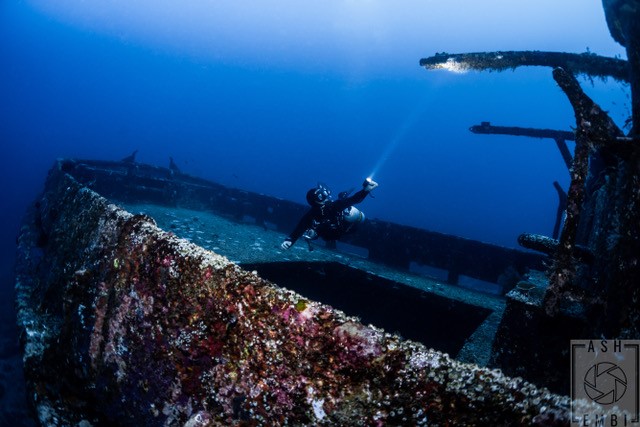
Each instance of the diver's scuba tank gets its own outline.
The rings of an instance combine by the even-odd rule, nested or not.
[[[355,224],[363,222],[365,219],[364,213],[353,206],[351,206],[344,209],[342,213],[343,220],[349,223]]]

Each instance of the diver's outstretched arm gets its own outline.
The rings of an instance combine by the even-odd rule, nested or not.
[[[281,247],[284,251],[285,250],[289,249],[302,235],[306,230],[312,226],[313,220],[313,209],[308,210],[300,220],[295,228],[287,238],[282,242]]]
[[[363,201],[370,192],[378,186],[378,183],[374,181],[370,178],[368,178],[362,183],[363,188],[351,196],[343,199],[337,200],[334,204],[337,210],[341,210],[348,207],[359,203]]]

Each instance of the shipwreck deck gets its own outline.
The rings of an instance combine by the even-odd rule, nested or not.
[[[370,219],[360,225],[358,230],[334,245],[314,244],[312,252],[302,240],[285,253],[278,247],[308,206],[262,194],[228,187],[172,169],[143,164],[132,161],[109,161],[60,159],[60,168],[82,184],[133,213],[144,213],[153,218],[160,228],[221,255],[272,282],[343,311],[347,314],[453,356],[462,361],[485,365],[490,361],[492,344],[505,309],[504,295],[533,271],[542,269],[544,256],[536,253],[507,248],[478,241],[375,219]],[[447,324],[446,333],[441,326],[443,321]]]
[[[133,213],[144,213],[155,219],[159,227],[206,249],[213,251],[279,285],[296,291],[310,299],[323,302],[362,320],[452,355],[462,361],[488,365],[493,341],[505,308],[504,295],[521,279],[542,266],[542,255],[374,219],[362,223],[357,232],[347,236],[333,248],[323,243],[314,244],[312,252],[302,240],[285,253],[279,245],[307,207],[296,203],[265,195],[228,187],[171,169],[127,161],[60,160],[60,168],[84,185]],[[443,320],[448,326],[446,333],[441,326]]]
[[[114,201],[129,212],[146,214],[154,219],[159,227],[206,249],[211,250],[248,269],[255,270],[263,277],[312,299],[328,304],[360,318],[365,323],[371,323],[449,354],[462,361],[486,365],[491,351],[491,345],[506,304],[503,297],[441,282],[425,276],[390,267],[346,251],[328,249],[320,244],[314,246],[311,252],[304,242],[299,242],[284,253],[279,246],[285,235],[277,231],[249,222],[239,222],[205,211],[148,204],[136,204]],[[440,326],[444,320],[450,325],[445,332]]]
[[[515,424],[516,420],[533,425],[568,424],[568,398],[480,365],[490,363],[491,346],[505,306],[502,297],[423,277],[399,266],[417,254],[407,250],[391,263],[381,262],[379,250],[389,235],[369,234],[377,228],[400,234],[408,230],[382,221],[358,233],[369,239],[366,256],[318,246],[311,252],[303,243],[284,253],[278,248],[285,234],[275,221],[285,222],[277,213],[288,212],[289,219],[296,206],[264,196],[246,195],[240,203],[232,191],[196,183],[205,207],[187,197],[196,188],[184,180],[147,179],[114,171],[114,165],[102,164],[97,174],[76,163],[58,162],[51,171],[42,196],[27,213],[19,238],[16,268],[16,298],[28,394],[42,424],[61,419],[63,424],[126,425],[135,418],[137,425],[183,425],[211,419],[216,425],[242,425],[247,419],[262,425],[317,425],[428,424]],[[405,233],[405,239],[414,239],[412,250],[425,246],[430,236],[451,243],[450,249],[483,244],[425,232],[423,241]],[[463,263],[448,271],[487,273]],[[273,221],[246,213],[258,205]],[[138,202],[155,193],[159,203]],[[511,253],[516,261],[519,254],[494,247],[492,253]],[[493,266],[510,264],[499,258]],[[138,166],[116,165],[130,171]]]

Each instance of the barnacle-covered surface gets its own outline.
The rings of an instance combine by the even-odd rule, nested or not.
[[[336,310],[269,283],[223,257],[158,228],[149,216],[130,214],[83,187],[59,170],[52,170],[44,195],[27,217],[20,235],[16,285],[29,395],[42,425],[434,425],[568,424],[568,399],[495,371],[456,361],[443,354],[361,323]]]
[[[492,349],[491,345],[504,311],[505,302],[503,297],[459,286],[454,286],[423,275],[413,274],[373,262],[362,256],[348,252],[348,247],[340,251],[330,250],[321,244],[314,244],[311,252],[304,242],[300,242],[284,253],[278,248],[284,236],[278,232],[250,221],[239,223],[210,212],[181,208],[173,208],[152,204],[141,204],[121,203],[127,211],[148,215],[154,218],[160,228],[170,231],[205,248],[225,256],[235,263],[242,264],[281,263],[286,267],[287,263],[296,262],[322,263],[327,262],[337,262],[364,272],[372,276],[390,280],[397,284],[418,289],[432,295],[452,301],[446,305],[451,309],[451,305],[458,302],[491,312],[471,335],[466,337],[462,349],[451,354],[459,360],[484,365],[489,362]],[[447,321],[452,324],[462,320],[458,318],[452,318]]]
[[[421,59],[419,64],[428,70],[443,69],[455,72],[463,72],[472,70],[481,71],[501,71],[526,66],[562,67],[576,73],[592,77],[603,78],[611,77],[619,81],[628,81],[629,75],[627,61],[616,58],[604,57],[588,52],[577,54],[561,52],[529,51],[498,51],[496,52],[482,52],[451,54],[445,52],[437,53],[433,56]]]
[[[17,426],[28,427],[35,426],[25,400],[26,393],[22,367],[22,354],[18,344],[18,339],[15,325],[14,296],[12,290],[5,287],[0,293],[0,426]],[[11,281],[12,277],[4,277],[6,283]]]
[[[437,54],[420,62],[426,69],[449,69],[453,71],[480,70],[501,70],[523,66],[553,66],[553,78],[568,98],[576,118],[575,135],[576,147],[570,170],[571,182],[567,195],[564,226],[559,240],[525,234],[518,240],[524,245],[550,254],[552,258],[548,272],[549,281],[523,281],[507,294],[507,305],[494,344],[491,365],[501,367],[511,375],[520,375],[556,390],[566,390],[565,368],[568,364],[567,342],[576,337],[610,337],[637,339],[640,335],[639,291],[637,286],[640,276],[640,229],[638,217],[640,210],[640,151],[638,144],[640,113],[640,3],[636,0],[603,0],[607,23],[614,39],[625,46],[628,60],[600,57],[591,53],[577,54],[546,52],[505,52],[458,54]],[[628,82],[631,90],[631,116],[626,123],[632,127],[626,135],[600,106],[585,94],[576,78],[577,73],[600,77],[611,76],[618,80]]]

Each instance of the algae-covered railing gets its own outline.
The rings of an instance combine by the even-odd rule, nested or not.
[[[29,396],[42,425],[412,425],[568,425],[568,399],[494,371],[455,361],[448,356],[358,322],[340,312],[272,284],[217,255],[157,228],[150,217],[129,214],[85,187],[61,169],[59,162],[49,176],[44,193],[26,216],[19,238],[16,277],[17,303]]]
[[[60,167],[104,196],[127,201],[147,201],[159,204],[210,210],[241,220],[249,218],[258,224],[273,228],[288,234],[308,207],[300,204],[261,194],[231,188],[164,168],[131,162],[115,162],[84,160],[63,160]],[[455,285],[461,275],[497,284],[502,275],[513,270],[523,274],[529,269],[542,269],[543,255],[512,249],[459,237],[379,220],[367,220],[355,233],[345,236],[342,241],[364,249],[371,260],[398,268],[409,270],[412,263],[433,267],[447,271],[447,281]]]
[[[602,0],[608,27],[614,39],[625,47],[628,60],[602,57],[589,53],[579,54],[535,51],[438,54],[419,61],[427,70],[444,69],[455,71],[477,70],[498,71],[525,66],[545,66],[553,69],[550,74],[567,98],[575,118],[575,147],[570,170],[571,181],[566,196],[561,194],[561,203],[566,203],[564,225],[557,239],[524,233],[519,240],[524,246],[545,252],[551,257],[547,270],[548,286],[535,298],[520,298],[515,290],[507,295],[507,306],[493,346],[492,363],[510,373],[525,372],[528,378],[558,389],[566,387],[567,341],[581,337],[615,337],[633,339],[640,337],[640,287],[640,261],[640,139],[640,0]],[[612,78],[629,84],[631,104],[630,116],[622,128],[582,89],[578,75],[601,78]]]

